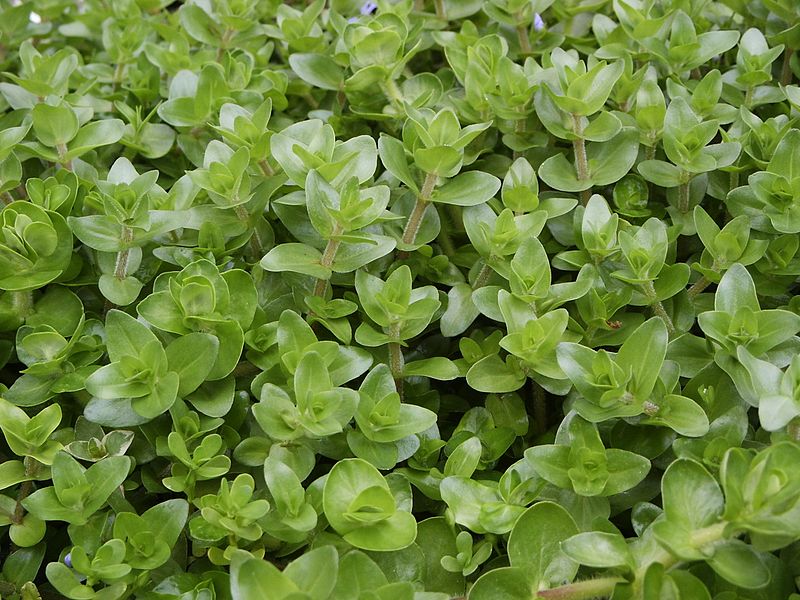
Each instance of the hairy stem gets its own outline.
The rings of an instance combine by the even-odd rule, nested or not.
[[[396,389],[402,400],[404,395],[403,384],[403,379],[404,359],[400,343],[398,342],[390,342],[388,346],[390,369],[395,382]],[[399,339],[400,331],[400,324],[394,324],[389,329],[387,333],[393,339]]]
[[[227,49],[230,42],[235,33],[236,32],[232,29],[227,28],[224,32],[220,40],[220,45],[218,48],[216,56],[216,61],[219,62]]]
[[[405,99],[397,83],[392,79],[387,79],[382,86],[386,96],[396,107],[402,107],[403,103]]]
[[[690,299],[694,299],[696,297],[706,289],[712,282],[705,276],[703,276],[695,282],[688,290],[688,295]]]
[[[531,54],[532,48],[530,44],[529,33],[528,29],[525,25],[519,24],[516,28],[519,43],[523,54]]]
[[[586,152],[585,140],[583,137],[583,129],[580,115],[572,114],[573,128],[573,132],[577,138],[573,142],[573,148],[575,157],[577,177],[579,181],[585,181],[589,179],[589,171],[588,158]],[[591,188],[581,192],[581,201],[583,205],[586,205],[591,195]]]
[[[439,211],[441,227],[439,235],[437,239],[442,250],[446,256],[453,257],[457,251],[451,235],[451,231],[452,225],[449,216],[444,209]]]
[[[679,186],[679,192],[678,209],[680,213],[684,214],[688,213],[689,209],[690,201],[690,187],[691,181],[687,181]]]
[[[792,80],[791,60],[796,49],[786,46],[784,51],[781,78],[781,85],[785,86],[790,84]]]
[[[539,384],[532,380],[533,392],[533,414],[534,420],[533,424],[534,428],[534,432],[538,435],[544,434],[547,430],[547,408],[545,391]]]
[[[625,579],[618,577],[604,577],[602,578],[592,579],[572,583],[547,590],[542,590],[537,592],[537,598],[544,600],[590,600],[594,598],[611,596],[617,584],[625,581]]]
[[[336,254],[341,243],[339,240],[335,239],[341,232],[338,228],[334,232],[334,237],[328,240],[327,244],[320,262],[321,265],[327,269],[330,269],[335,259]],[[316,296],[324,296],[328,283],[328,279],[318,278],[316,281],[313,293]]]
[[[60,143],[56,145],[56,149],[59,159],[59,164],[65,169],[69,171],[73,170],[72,160],[67,160],[66,157],[68,150],[66,144]]]
[[[661,318],[665,324],[670,336],[674,334],[676,330],[673,322],[669,315],[666,311],[661,301],[657,299],[657,295],[652,281],[649,281],[642,285],[645,294],[651,302],[651,307],[655,315]]]
[[[275,174],[273,169],[266,159],[259,159],[258,164],[259,168],[264,176],[272,176]]]
[[[402,237],[402,242],[407,245],[413,245],[422,222],[423,217],[433,191],[437,179],[436,175],[427,173],[420,194],[417,199],[415,206],[406,224]]]
[[[11,518],[12,522],[16,524],[21,524],[23,520],[25,512],[22,503],[24,499],[28,497],[33,490],[33,485],[32,481],[28,480],[21,483],[17,496],[14,513]],[[25,457],[24,462],[26,476],[31,477],[35,477],[39,469],[40,463],[31,457]]]
[[[130,248],[130,244],[133,240],[133,230],[127,226],[123,226],[121,237],[124,247],[123,249],[117,252],[114,275],[117,280],[123,280],[127,275],[127,271],[129,262]]]

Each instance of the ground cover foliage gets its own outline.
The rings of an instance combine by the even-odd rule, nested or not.
[[[800,5],[793,0],[420,0],[380,1],[134,0],[0,0],[0,355],[3,387],[0,402],[0,522],[3,599],[382,600],[776,599],[794,598],[800,569],[800,304],[795,293],[800,272],[800,60]]]

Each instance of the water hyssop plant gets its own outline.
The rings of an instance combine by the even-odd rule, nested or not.
[[[782,0],[0,0],[0,599],[11,600],[800,600],[800,1]]]

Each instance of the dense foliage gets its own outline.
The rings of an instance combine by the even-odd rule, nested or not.
[[[2,557],[1,597],[6,599],[287,600],[573,600],[613,596],[613,600],[785,600],[796,595],[800,564],[800,224],[800,3],[794,0],[306,0],[0,0],[0,365],[0,529]]]

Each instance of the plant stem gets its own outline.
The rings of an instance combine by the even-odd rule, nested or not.
[[[334,238],[342,232],[338,227],[334,232],[334,237],[328,240],[327,244],[320,262],[321,265],[327,269],[330,269],[335,259],[336,254],[341,243],[342,242]],[[316,281],[313,293],[316,296],[324,296],[328,283],[328,279],[318,278]]]
[[[266,159],[262,159],[258,161],[258,165],[264,176],[272,176],[275,174],[273,169]]]
[[[224,32],[222,36],[220,41],[220,45],[218,48],[216,56],[216,61],[219,62],[227,49],[230,42],[235,32],[234,30],[228,28]]]
[[[529,33],[528,29],[524,24],[519,24],[516,28],[519,43],[523,54],[531,54],[532,48],[530,44]]]
[[[423,217],[433,191],[437,178],[435,174],[427,173],[422,188],[412,212],[408,220],[402,236],[402,242],[407,245],[413,245],[422,222]]]
[[[712,282],[704,275],[693,284],[688,290],[688,295],[690,299],[693,299],[705,290]]]
[[[514,132],[520,136],[526,132],[527,128],[527,115],[523,114],[522,118],[518,119],[515,123],[514,128]],[[514,161],[521,156],[522,152],[514,149],[513,156]]]
[[[690,181],[688,181],[679,185],[679,194],[678,209],[680,213],[684,214],[688,213],[689,209],[690,199]]]
[[[115,92],[118,89],[119,85],[122,81],[123,77],[123,73],[125,68],[125,64],[121,62],[117,63],[112,77],[112,87]]]
[[[385,94],[390,101],[398,107],[402,107],[404,101],[404,97],[399,87],[393,79],[387,79],[382,86]]]
[[[625,582],[625,579],[620,577],[604,577],[602,578],[592,579],[572,583],[547,590],[536,591],[537,598],[544,600],[589,600],[603,596],[610,596],[613,592],[617,584]]]
[[[781,85],[785,86],[790,84],[792,80],[791,60],[794,53],[795,49],[788,46],[787,45],[784,51],[781,79]]]
[[[23,320],[33,313],[33,292],[29,290],[25,291],[16,291],[10,292],[12,305],[14,309]]]
[[[676,330],[672,320],[666,311],[661,301],[657,299],[657,295],[652,281],[648,281],[642,285],[645,294],[651,302],[651,307],[653,310],[655,315],[661,318],[664,322],[670,336],[674,334]]]
[[[439,212],[441,227],[439,235],[437,239],[441,248],[445,255],[452,258],[456,254],[456,249],[451,236],[451,225],[449,217],[444,209]]]
[[[17,495],[15,509],[11,519],[13,523],[18,524],[22,523],[24,516],[24,508],[22,502],[33,490],[33,484],[31,480],[25,480],[21,485]],[[24,462],[26,476],[31,477],[35,477],[39,469],[39,462],[30,457],[25,457]]]
[[[441,19],[447,20],[447,18],[444,0],[434,0],[435,10],[436,16]]]
[[[588,600],[598,597],[607,597],[612,595],[617,584],[627,582],[624,578],[611,576],[576,582],[553,588],[536,592],[536,598],[544,600]],[[727,523],[723,521],[695,531],[691,534],[691,544],[698,549],[721,540]],[[653,563],[661,563],[667,570],[681,561],[663,548],[659,548],[655,558],[643,564],[636,572],[633,586],[640,585],[646,571]]]
[[[15,201],[13,197],[10,192],[6,191],[5,190],[0,197],[0,201],[2,201],[3,205],[7,205]]]
[[[586,152],[585,141],[583,137],[583,129],[580,116],[572,113],[573,128],[573,132],[577,138],[573,142],[577,177],[579,181],[585,181],[589,179],[589,169],[588,160]],[[591,188],[581,192],[581,202],[585,207],[591,195]]]
[[[744,103],[745,108],[750,109],[752,101],[755,88],[754,86],[749,86],[745,94]]]
[[[114,275],[116,279],[121,280],[126,278],[128,268],[130,249],[130,244],[133,240],[133,230],[127,226],[123,226],[121,237],[124,247],[123,249],[117,252]]]
[[[532,380],[533,392],[533,414],[534,420],[533,424],[534,428],[534,432],[538,435],[544,434],[547,430],[547,408],[545,391],[539,384]]]
[[[396,389],[402,401],[403,397],[403,379],[404,359],[401,347],[399,342],[390,342],[388,345],[390,369],[395,382]],[[400,324],[394,324],[389,328],[388,335],[393,339],[399,339],[400,329]]]
[[[57,154],[58,152],[59,162],[63,168],[69,171],[73,170],[72,160],[65,160],[68,150],[66,145],[60,143],[56,145]]]

